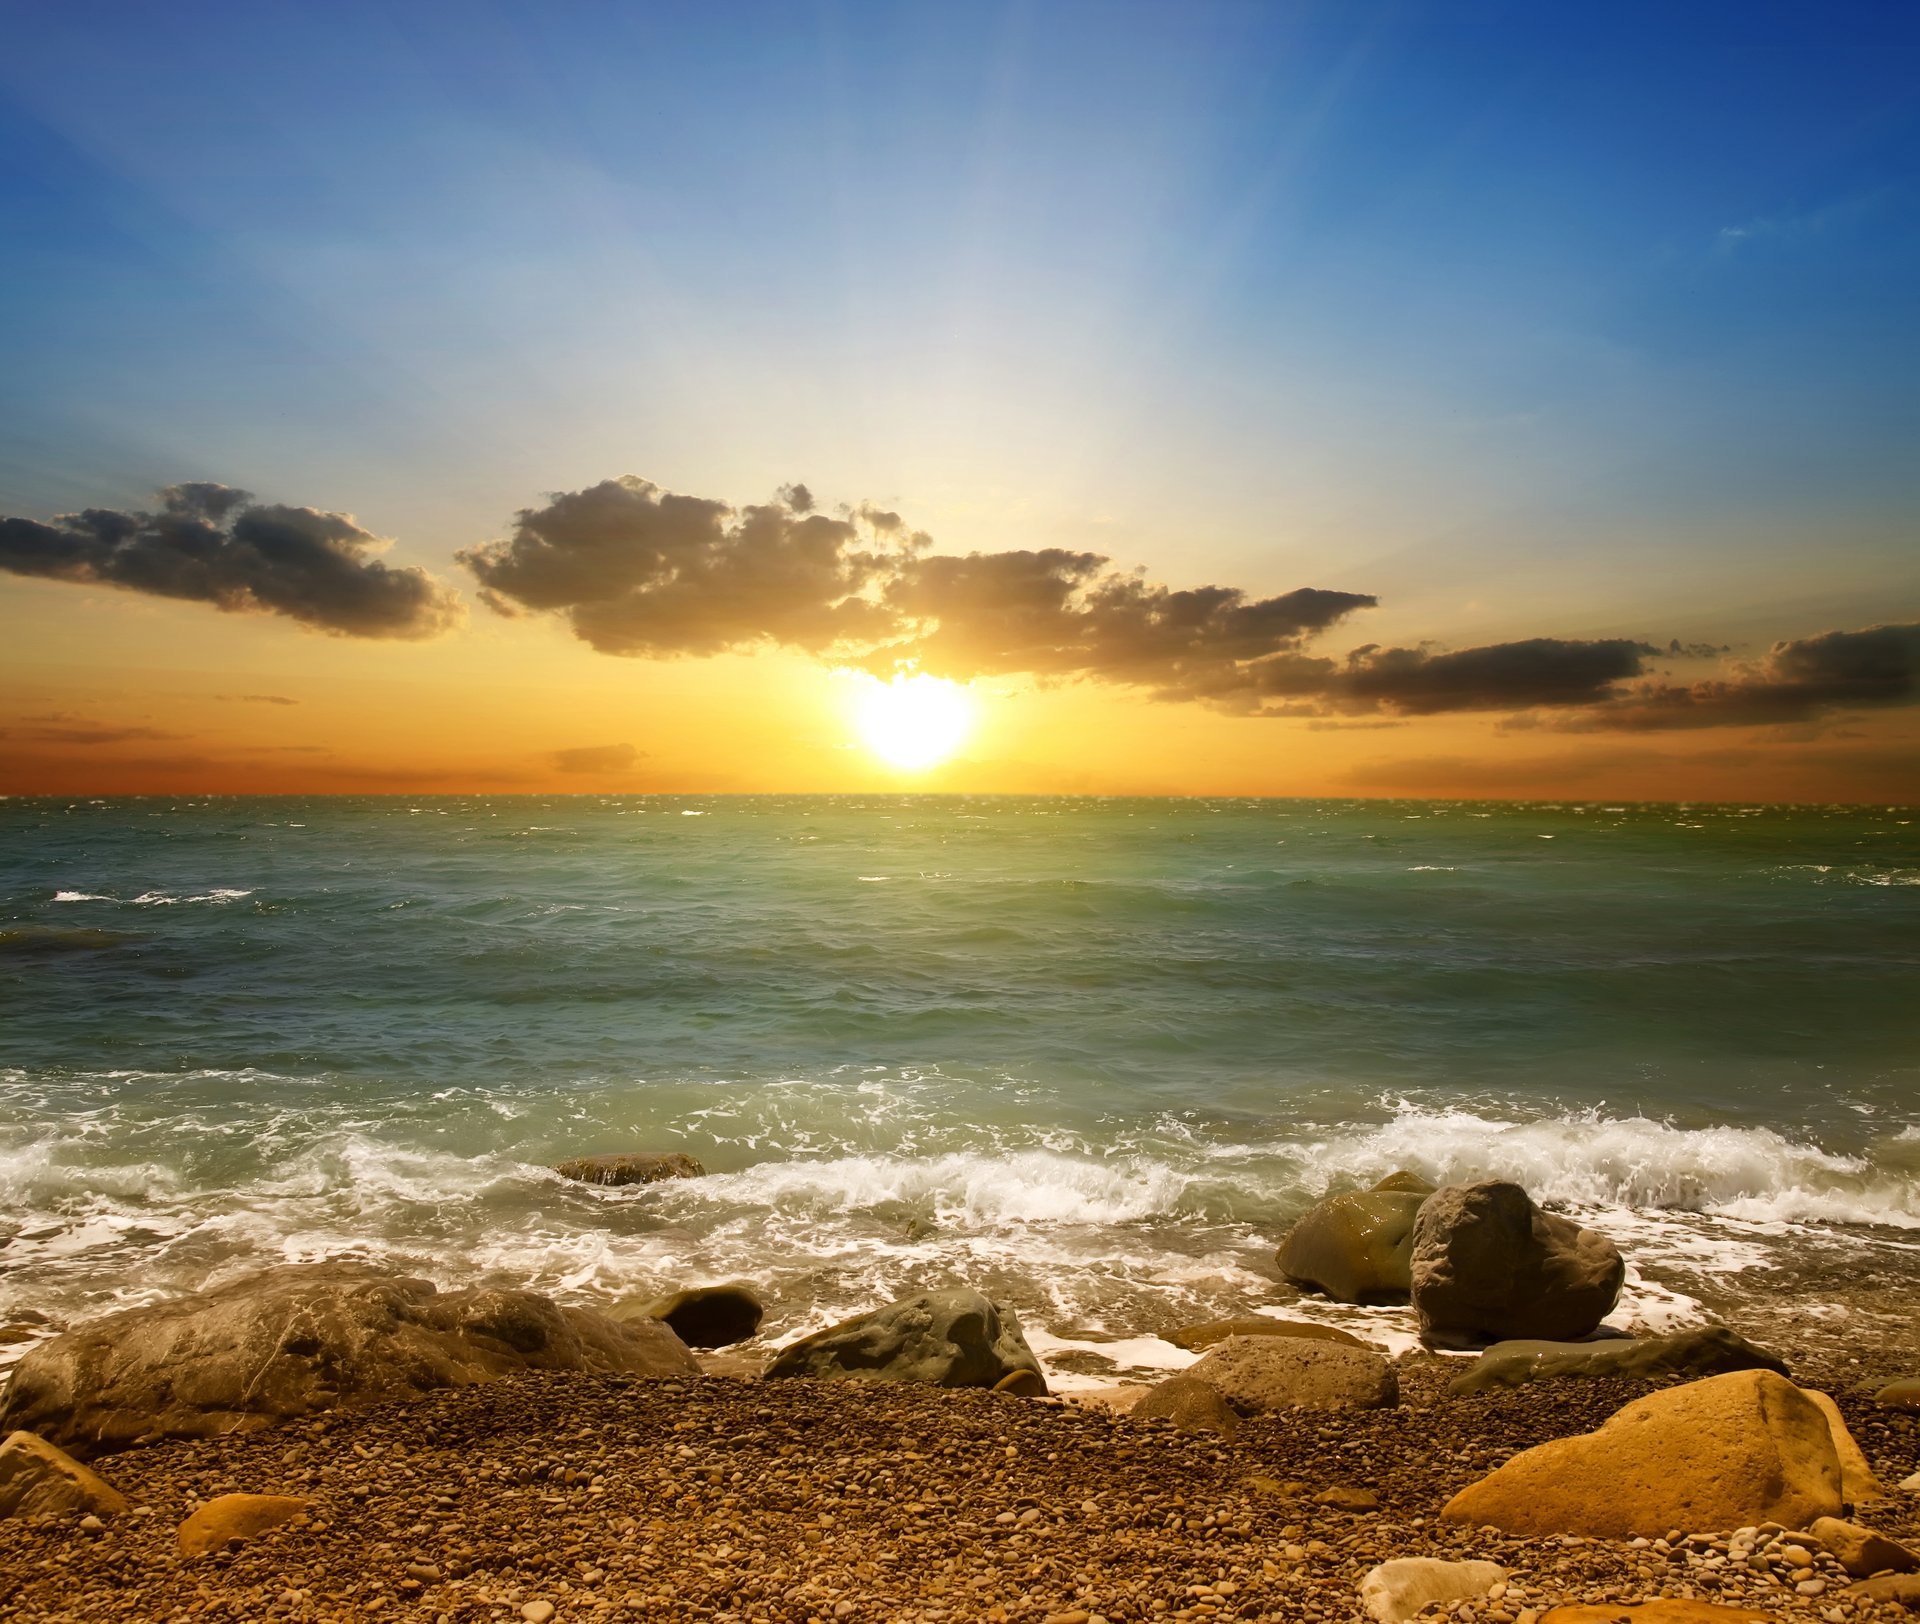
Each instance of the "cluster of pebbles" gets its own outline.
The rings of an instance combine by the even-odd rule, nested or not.
[[[1446,1395],[1441,1362],[1418,1357],[1403,1363],[1404,1404],[1395,1410],[1285,1412],[1247,1419],[1234,1441],[1055,1401],[908,1386],[526,1374],[392,1408],[329,1416],[220,1440],[163,1443],[109,1458],[100,1468],[141,1509],[98,1526],[67,1519],[12,1524],[0,1551],[0,1616],[12,1620],[421,1620],[455,1624],[658,1618],[732,1624],[992,1621],[1341,1620],[1362,1618],[1357,1586],[1374,1564],[1403,1556],[1491,1559],[1510,1571],[1504,1590],[1451,1609],[1470,1624],[1522,1624],[1562,1601],[1628,1602],[1669,1595],[1740,1604],[1809,1624],[1906,1617],[1899,1607],[1862,1601],[1820,1546],[1787,1530],[1689,1531],[1650,1541],[1520,1538],[1438,1522],[1444,1500],[1522,1447],[1594,1427],[1645,1385],[1579,1379],[1463,1398]],[[307,1519],[205,1558],[179,1556],[174,1529],[198,1505],[227,1492],[283,1493],[309,1501]],[[1920,1444],[1907,1418],[1844,1399],[1853,1430],[1886,1482],[1911,1473]],[[1913,1537],[1919,1508],[1906,1498],[1864,1517],[1894,1538]]]

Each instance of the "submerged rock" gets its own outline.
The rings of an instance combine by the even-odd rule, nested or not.
[[[1322,1292],[1337,1301],[1356,1304],[1404,1302],[1410,1293],[1412,1241],[1415,1219],[1427,1196],[1417,1191],[1377,1190],[1365,1192],[1347,1192],[1325,1199],[1307,1212],[1284,1237],[1275,1257],[1280,1270],[1292,1283]]]
[[[31,1350],[20,1362],[0,1414],[0,1422],[33,1430],[86,1458],[163,1437],[210,1437],[338,1407],[361,1407],[490,1379],[522,1369],[577,1370],[657,1376],[698,1374],[693,1357],[668,1328],[652,1320],[621,1324],[598,1312],[560,1306],[532,1292],[478,1289],[441,1293],[427,1280],[390,1275],[366,1265],[340,1262],[276,1267],[185,1298],[89,1320]]]
[[[702,1349],[722,1348],[747,1340],[758,1330],[765,1309],[755,1294],[745,1285],[728,1284],[688,1289],[644,1303],[636,1308],[616,1307],[612,1317],[624,1321],[643,1317],[665,1323],[688,1347]]]
[[[1473,1366],[1449,1383],[1450,1393],[1468,1394],[1546,1379],[1570,1377],[1612,1377],[1643,1380],[1678,1374],[1704,1376],[1746,1369],[1767,1369],[1787,1376],[1786,1363],[1723,1327],[1707,1327],[1660,1337],[1616,1338],[1586,1342],[1515,1340],[1494,1343]]]
[[[811,1334],[781,1350],[763,1373],[766,1379],[805,1377],[883,1382],[913,1382],[945,1387],[993,1387],[1017,1369],[1044,1376],[1039,1362],[1025,1342],[1015,1313],[967,1287],[917,1294]]]
[[[1214,1386],[1230,1404],[1242,1412],[1255,1413],[1298,1407],[1348,1409],[1389,1407],[1398,1403],[1398,1380],[1392,1364],[1375,1351],[1333,1343],[1261,1336],[1230,1338],[1218,1344],[1185,1374]]]
[[[72,1457],[32,1432],[15,1431],[0,1444],[0,1518],[82,1513],[107,1518],[127,1511],[131,1505],[123,1494]]]
[[[1169,1419],[1182,1431],[1215,1433],[1227,1438],[1237,1436],[1239,1420],[1219,1389],[1202,1379],[1183,1373],[1166,1378],[1147,1391],[1127,1412],[1135,1419]]]
[[[1455,1347],[1515,1339],[1572,1341],[1592,1333],[1616,1303],[1624,1280],[1625,1262],[1612,1240],[1563,1218],[1540,1210],[1519,1185],[1497,1181],[1442,1189],[1424,1201],[1412,1230],[1411,1295],[1423,1337],[1434,1345]]]
[[[553,1170],[566,1179],[603,1186],[622,1186],[704,1176],[706,1168],[690,1154],[676,1153],[614,1153],[583,1156],[556,1163]]]
[[[1446,1521],[1491,1526],[1516,1534],[1584,1534],[1611,1538],[1662,1537],[1671,1529],[1733,1529],[1772,1521],[1793,1528],[1841,1510],[1841,1468],[1825,1413],[1790,1382],[1769,1370],[1724,1374],[1649,1395],[1620,1409],[1596,1432],[1556,1440],[1525,1451],[1453,1497],[1441,1514]]]
[[[1339,1328],[1298,1321],[1276,1319],[1268,1316],[1249,1316],[1241,1318],[1213,1321],[1180,1327],[1165,1334],[1164,1340],[1189,1351],[1201,1351],[1231,1336],[1272,1336],[1332,1342],[1355,1347],[1370,1346],[1361,1339]]]

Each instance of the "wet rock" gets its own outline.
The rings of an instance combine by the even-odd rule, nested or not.
[[[1843,1500],[1850,1505],[1870,1504],[1884,1498],[1884,1493],[1863,1452],[1851,1434],[1835,1401],[1827,1393],[1802,1388],[1803,1394],[1820,1408],[1827,1421],[1841,1469],[1841,1490]]]
[[[1247,1317],[1213,1321],[1180,1327],[1165,1334],[1165,1340],[1190,1351],[1201,1351],[1231,1336],[1275,1336],[1326,1341],[1357,1347],[1369,1346],[1362,1339],[1335,1327],[1262,1316]]]
[[[1426,1197],[1417,1191],[1346,1192],[1325,1199],[1308,1211],[1284,1237],[1275,1256],[1279,1269],[1291,1282],[1349,1304],[1406,1302],[1410,1288],[1410,1267],[1414,1221]]]
[[[1450,1393],[1467,1394],[1552,1378],[1575,1377],[1609,1377],[1644,1380],[1673,1375],[1705,1376],[1746,1369],[1767,1369],[1786,1376],[1787,1366],[1775,1356],[1722,1327],[1707,1327],[1660,1337],[1616,1338],[1585,1342],[1516,1340],[1494,1343],[1471,1368],[1449,1383]]]
[[[1767,1370],[1725,1374],[1652,1394],[1623,1407],[1596,1432],[1560,1439],[1526,1450],[1452,1498],[1441,1513],[1445,1521],[1492,1526],[1516,1534],[1587,1534],[1613,1538],[1659,1538],[1672,1529],[1729,1529],[1772,1521],[1790,1527],[1840,1512],[1840,1465],[1824,1412],[1787,1380]]]
[[[1359,1596],[1366,1613],[1379,1624],[1405,1624],[1433,1603],[1447,1604],[1482,1597],[1508,1577],[1505,1568],[1487,1561],[1447,1561],[1434,1558],[1413,1557],[1387,1561],[1371,1569],[1359,1583]]]
[[[912,1382],[944,1387],[993,1387],[1013,1371],[1024,1369],[1042,1375],[1041,1366],[1024,1339],[1014,1312],[965,1287],[913,1295],[798,1340],[778,1353],[764,1372],[765,1379],[807,1377],[875,1382]]]
[[[1214,1386],[1231,1405],[1247,1414],[1298,1407],[1345,1409],[1388,1407],[1398,1403],[1398,1383],[1392,1364],[1373,1350],[1330,1343],[1261,1336],[1232,1337],[1216,1345],[1185,1374]]]
[[[1418,1174],[1402,1169],[1377,1182],[1372,1188],[1376,1192],[1388,1192],[1411,1193],[1423,1196],[1434,1193],[1436,1186]]]
[[[131,1509],[125,1496],[72,1457],[32,1432],[15,1431],[0,1444],[0,1518],[81,1513],[109,1517]]]
[[[1449,1186],[1424,1199],[1414,1225],[1410,1271],[1412,1299],[1424,1338],[1435,1345],[1455,1347],[1520,1338],[1570,1342],[1590,1334],[1614,1306],[1624,1279],[1624,1260],[1610,1239],[1540,1209],[1519,1185],[1497,1181],[1468,1186]]]
[[[522,1369],[583,1370],[650,1376],[697,1374],[698,1366],[670,1329],[653,1321],[621,1324],[593,1311],[560,1307],[533,1292],[472,1289],[440,1294],[431,1283],[350,1262],[272,1268],[192,1296],[90,1320],[31,1350],[18,1364],[0,1421],[34,1431],[85,1458],[163,1437],[210,1437],[338,1407],[360,1407],[493,1378]]]
[[[272,1529],[304,1516],[310,1504],[305,1499],[271,1494],[231,1493],[218,1496],[198,1508],[177,1528],[176,1546],[183,1557],[203,1556],[228,1549],[230,1542],[251,1540]]]
[[[665,1323],[689,1348],[708,1349],[727,1347],[753,1337],[764,1317],[764,1306],[749,1288],[738,1283],[687,1289],[630,1308],[626,1304],[613,1310],[613,1318],[624,1321],[643,1317]]]
[[[1219,1390],[1207,1382],[1187,1374],[1178,1374],[1163,1380],[1148,1391],[1128,1412],[1134,1419],[1169,1419],[1182,1431],[1216,1433],[1227,1438],[1235,1438],[1239,1429],[1238,1418]]]
[[[1035,1398],[1048,1396],[1049,1390],[1045,1379],[1039,1372],[1022,1368],[1012,1371],[996,1383],[992,1390],[997,1393],[1016,1397]]]
[[[649,1183],[672,1179],[704,1176],[705,1168],[694,1156],[677,1153],[617,1153],[582,1156],[556,1163],[553,1170],[569,1180],[604,1186],[620,1186]]]
[[[1850,1576],[1859,1579],[1883,1573],[1909,1573],[1920,1569],[1920,1559],[1905,1547],[1879,1533],[1852,1523],[1833,1518],[1821,1518],[1814,1521],[1809,1531],[1844,1568]]]
[[[1876,1402],[1887,1407],[1905,1410],[1920,1410],[1920,1378],[1902,1378],[1880,1389],[1875,1396]]]

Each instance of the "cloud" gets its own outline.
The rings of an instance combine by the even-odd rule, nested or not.
[[[390,545],[343,514],[257,502],[249,493],[217,484],[191,483],[164,488],[157,513],[90,509],[45,523],[19,518],[0,518],[0,569],[17,575],[115,587],[161,597],[208,603],[224,611],[276,613],[333,634],[371,638],[421,638],[438,634],[463,618],[457,596],[421,568],[387,566],[375,556]]]
[[[88,746],[138,741],[171,740],[181,735],[144,726],[119,726],[75,722],[70,720],[52,718],[26,725],[0,728],[0,738],[23,743]]]
[[[284,696],[269,694],[218,695],[222,699],[232,702],[267,704],[278,706],[291,706],[299,704],[299,700]]]
[[[630,743],[617,743],[608,745],[565,748],[550,752],[549,759],[559,772],[571,774],[593,774],[617,772],[632,769],[645,754]]]
[[[1736,665],[1731,675],[1685,684],[1650,682],[1633,685],[1579,716],[1558,723],[1563,730],[1643,732],[1726,726],[1785,725],[1813,722],[1838,712],[1903,706],[1920,701],[1920,623],[1881,625],[1853,631],[1837,630],[1774,644],[1764,660]]]

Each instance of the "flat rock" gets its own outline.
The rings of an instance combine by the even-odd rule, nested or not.
[[[1409,1298],[1413,1223],[1426,1196],[1416,1191],[1344,1192],[1319,1202],[1298,1220],[1282,1241],[1275,1256],[1279,1269],[1292,1282],[1346,1303],[1399,1303]]]
[[[1361,1339],[1339,1328],[1266,1316],[1248,1316],[1183,1326],[1167,1333],[1163,1339],[1189,1351],[1201,1351],[1231,1336],[1275,1336],[1326,1341],[1357,1347],[1370,1346]]]
[[[1312,1496],[1314,1504],[1345,1512],[1360,1513],[1375,1511],[1381,1507],[1378,1496],[1368,1489],[1336,1484]]]
[[[658,1182],[673,1179],[705,1176],[705,1167],[694,1157],[685,1153],[610,1153],[576,1157],[555,1164],[553,1171],[570,1180],[604,1186],[620,1186]]]
[[[1129,1413],[1134,1418],[1172,1420],[1180,1430],[1192,1432],[1212,1432],[1227,1438],[1235,1438],[1239,1429],[1238,1418],[1219,1390],[1204,1380],[1182,1373],[1167,1378],[1154,1386],[1134,1404]]]
[[[1920,1575],[1898,1574],[1884,1574],[1849,1586],[1840,1594],[1846,1597],[1879,1602],[1890,1602],[1912,1609],[1920,1609]]]
[[[267,1494],[231,1493],[215,1497],[195,1510],[176,1530],[176,1543],[181,1556],[204,1556],[227,1549],[230,1542],[251,1540],[268,1531],[305,1515],[310,1502],[300,1498]]]
[[[125,1496],[71,1456],[30,1431],[15,1431],[0,1444],[0,1518],[80,1514],[110,1517],[131,1509]]]
[[[624,1321],[642,1317],[665,1323],[689,1348],[712,1349],[730,1346],[753,1337],[764,1316],[764,1306],[750,1288],[739,1283],[690,1288],[634,1306],[622,1305],[613,1311],[614,1318]]]
[[[1454,1561],[1415,1557],[1390,1560],[1372,1568],[1359,1583],[1359,1596],[1366,1613],[1379,1624],[1405,1624],[1430,1605],[1480,1598],[1507,1578],[1507,1570],[1489,1561]]]
[[[7,1425],[27,1428],[85,1458],[165,1437],[209,1437],[341,1407],[358,1408],[535,1368],[671,1377],[699,1373],[697,1363],[670,1330],[653,1320],[621,1324],[596,1311],[561,1307],[532,1292],[476,1289],[439,1293],[432,1283],[353,1263],[322,1263],[271,1268],[201,1293],[88,1321],[32,1349],[18,1364],[0,1418]]]
[[[1538,1624],[1772,1624],[1773,1616],[1768,1609],[1710,1603],[1689,1598],[1663,1598],[1636,1604],[1575,1604],[1556,1607],[1541,1615]]]
[[[1413,1229],[1410,1269],[1411,1295],[1423,1338],[1440,1347],[1464,1347],[1518,1338],[1571,1342],[1592,1333],[1616,1303],[1626,1267],[1618,1248],[1603,1235],[1540,1209],[1519,1185],[1495,1181],[1441,1189],[1422,1201]]]
[[[1920,1410],[1920,1378],[1903,1378],[1885,1386],[1876,1393],[1875,1401],[1884,1406],[1906,1410]]]
[[[1446,1521],[1493,1526],[1514,1534],[1585,1534],[1611,1538],[1662,1537],[1669,1529],[1730,1529],[1770,1522],[1801,1528],[1816,1517],[1837,1515],[1841,1508],[1841,1468],[1824,1412],[1786,1379],[1770,1371],[1746,1371],[1717,1376],[1648,1395],[1620,1409],[1598,1431],[1550,1442],[1525,1451],[1453,1497],[1441,1514]]]
[[[1920,1569],[1920,1560],[1904,1546],[1873,1530],[1834,1518],[1816,1519],[1809,1531],[1845,1569],[1852,1578],[1861,1579],[1884,1573],[1909,1573]]]
[[[1815,1403],[1826,1417],[1841,1468],[1843,1500],[1850,1505],[1866,1505],[1886,1497],[1857,1441],[1853,1438],[1835,1401],[1826,1393],[1810,1389],[1802,1389],[1805,1396]]]
[[[1299,1407],[1345,1409],[1389,1407],[1398,1403],[1398,1381],[1393,1365],[1376,1351],[1333,1343],[1286,1338],[1236,1336],[1217,1344],[1185,1374],[1214,1386],[1234,1408],[1248,1414]]]
[[[912,1382],[944,1387],[993,1387],[1016,1370],[1030,1370],[1045,1379],[1039,1362],[1026,1343],[1015,1313],[967,1287],[910,1296],[807,1336],[781,1350],[763,1372],[765,1379],[804,1377],[881,1382]]]
[[[1706,1327],[1658,1337],[1618,1338],[1584,1342],[1510,1340],[1491,1345],[1474,1365],[1449,1383],[1450,1393],[1467,1394],[1554,1378],[1612,1377],[1642,1380],[1675,1375],[1704,1376],[1746,1369],[1767,1369],[1786,1376],[1788,1367],[1775,1356],[1722,1327]]]

